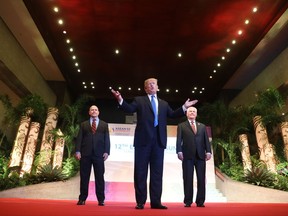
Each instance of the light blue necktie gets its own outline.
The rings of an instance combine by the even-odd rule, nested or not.
[[[154,114],[154,126],[155,128],[158,124],[158,119],[156,106],[155,99],[154,100],[155,96],[153,95],[151,95],[151,102]]]

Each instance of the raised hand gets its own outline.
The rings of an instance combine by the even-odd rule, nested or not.
[[[188,98],[185,103],[184,105],[186,109],[191,106],[195,105],[198,101],[199,100],[191,100]]]
[[[114,89],[111,89],[111,91],[114,96],[117,100],[119,103],[122,99],[123,101],[123,99],[119,91],[115,91]]]

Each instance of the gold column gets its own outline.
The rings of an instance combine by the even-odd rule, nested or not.
[[[53,161],[53,168],[58,167],[62,167],[63,157],[64,151],[64,147],[65,143],[64,136],[61,130],[59,129],[57,132],[58,137],[56,138],[55,145]]]
[[[281,132],[283,140],[284,146],[284,155],[287,161],[288,161],[288,122],[284,122],[282,123],[281,124]]]
[[[45,124],[43,135],[41,143],[40,152],[40,158],[39,165],[41,168],[41,166],[49,164],[51,162],[51,158],[54,141],[52,131],[56,128],[58,117],[58,109],[53,107],[49,107],[51,108],[48,108],[48,112]]]
[[[20,173],[20,176],[23,176],[25,172],[26,173],[30,173],[31,171],[35,155],[36,145],[37,147],[37,141],[39,133],[40,127],[40,123],[36,122],[31,122],[31,124],[28,136],[27,142],[25,148],[22,166]]]
[[[248,170],[251,170],[252,169],[252,165],[250,157],[250,153],[248,141],[248,138],[246,134],[241,134],[240,136],[239,134],[239,139],[242,145],[241,151],[243,167],[244,168],[244,172]]]
[[[14,141],[14,145],[10,156],[9,167],[20,167],[22,158],[23,152],[25,145],[28,132],[31,119],[29,116],[22,116],[20,122],[20,126],[19,124],[18,131],[16,137]]]
[[[260,154],[260,160],[264,161],[266,165],[268,170],[272,172],[276,173],[276,162],[275,153],[273,147],[273,145],[269,143],[269,142],[266,129],[262,123],[262,121],[261,116],[255,116],[253,119],[253,120],[255,131],[257,142],[259,148]]]

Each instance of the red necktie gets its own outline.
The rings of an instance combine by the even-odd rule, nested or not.
[[[96,119],[94,118],[92,122],[92,129],[93,135],[96,131]]]
[[[197,130],[195,125],[194,122],[191,122],[191,126],[194,133],[195,135],[197,132]]]

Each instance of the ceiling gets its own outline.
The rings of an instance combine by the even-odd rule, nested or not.
[[[143,82],[146,78],[153,77],[157,78],[160,90],[159,96],[169,101],[182,102],[189,98],[196,98],[201,102],[211,102],[224,94],[232,97],[260,72],[261,68],[249,67],[240,71],[241,67],[248,57],[264,38],[288,7],[288,0],[162,0],[23,0],[25,6],[36,25],[48,48],[72,95],[76,97],[84,93],[91,93],[97,98],[112,98],[109,87],[120,90],[124,98],[131,98],[136,95],[143,94]],[[267,54],[267,48],[264,62],[268,63],[288,45],[274,42],[273,50]],[[262,47],[258,55],[263,55],[265,46]],[[287,35],[282,34],[282,40],[287,40]],[[257,7],[257,12],[253,12],[253,7]],[[63,24],[58,23],[59,19],[63,20]],[[59,12],[53,11],[56,6]],[[249,20],[249,24],[245,24],[245,20]],[[72,53],[69,48],[74,48]],[[50,77],[48,72],[45,77]],[[267,38],[266,43],[271,39]],[[115,50],[119,51],[118,55]]]

